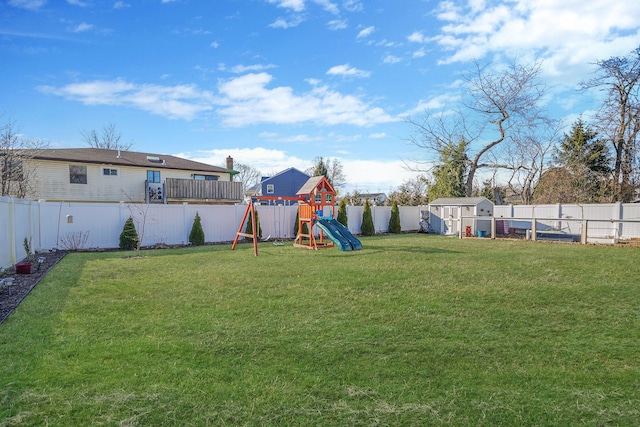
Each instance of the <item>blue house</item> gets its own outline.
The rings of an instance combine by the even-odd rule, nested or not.
[[[295,168],[289,168],[271,177],[263,177],[258,189],[257,194],[264,196],[297,197],[298,190],[309,180],[310,176],[303,172]],[[276,201],[276,204],[296,204],[296,201]],[[266,204],[268,202],[262,202]]]

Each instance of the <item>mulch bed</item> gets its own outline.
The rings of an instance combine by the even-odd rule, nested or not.
[[[33,263],[31,274],[15,274],[15,269],[9,269],[2,274],[0,278],[12,277],[15,279],[11,289],[5,284],[0,285],[0,324],[4,321],[47,273],[53,267],[68,253],[64,251],[51,251],[53,252],[38,253],[37,257],[45,258],[38,270],[38,262]]]

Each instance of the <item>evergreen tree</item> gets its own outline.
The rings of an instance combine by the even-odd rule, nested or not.
[[[205,241],[205,235],[201,223],[201,219],[198,213],[196,213],[192,227],[189,237],[189,242],[194,245],[204,245]]]
[[[245,233],[248,234],[253,234],[252,215],[251,210],[248,217]],[[257,210],[255,210],[255,215],[256,219],[255,220],[257,227],[258,230],[257,235],[260,240],[262,237],[262,230],[260,224],[259,215]]]
[[[580,117],[572,126],[570,134],[565,134],[559,145],[554,157],[559,167],[566,168],[571,179],[553,184],[557,191],[557,184],[565,187],[564,194],[570,198],[566,200],[558,200],[557,203],[591,203],[606,202],[612,195],[610,185],[611,171],[611,160],[606,142],[598,138],[598,134],[583,122]]]
[[[337,221],[346,227],[348,226],[347,207],[346,199],[342,198],[338,206]]]
[[[361,228],[361,234],[365,236],[371,236],[375,235],[375,228],[372,215],[371,207],[368,200],[369,199],[365,200]]]
[[[466,141],[462,140],[456,145],[452,143],[444,146],[440,153],[440,164],[434,168],[433,176],[434,180],[433,184],[429,186],[428,191],[429,201],[444,197],[465,197],[466,193],[467,163],[467,155],[466,153],[468,145]]]
[[[138,234],[136,230],[134,222],[131,216],[126,220],[123,229],[119,237],[119,248],[126,250],[132,250],[138,248],[139,239]]]
[[[322,157],[319,157],[315,167],[313,171],[313,176],[324,176],[328,179],[329,179],[327,166],[326,165]]]
[[[400,233],[401,231],[400,215],[398,206],[396,201],[394,200],[392,205],[391,212],[391,216],[389,222],[388,228],[390,233]]]

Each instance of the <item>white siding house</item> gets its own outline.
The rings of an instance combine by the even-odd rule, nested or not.
[[[232,182],[234,171],[231,157],[227,159],[227,168],[223,168],[172,156],[137,152],[88,148],[78,149],[47,149],[39,150],[23,162],[25,167],[34,168],[35,183],[31,198],[36,200],[59,201],[116,202],[182,203],[183,202],[228,204],[241,202],[242,198],[241,183]]]

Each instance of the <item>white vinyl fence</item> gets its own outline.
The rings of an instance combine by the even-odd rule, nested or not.
[[[176,245],[187,243],[196,212],[200,215],[207,243],[233,242],[246,207],[245,205],[153,205],[118,203],[86,203],[29,201],[0,196],[0,267],[6,268],[27,256],[23,244],[26,237],[30,242],[31,248],[37,251],[50,250],[54,248],[67,249],[68,242],[84,238],[81,249],[118,248],[119,236],[128,217],[133,216],[139,234],[143,237],[143,247],[161,244]],[[578,219],[588,219],[589,235],[615,236],[622,240],[640,237],[640,204],[624,204],[616,203],[596,205],[542,205],[532,206],[510,205],[494,207],[494,219],[507,221],[511,218],[536,218],[539,224],[571,234],[580,234],[585,222]],[[258,206],[263,239],[290,239],[294,237],[296,206]],[[399,207],[402,231],[418,231],[422,213],[427,207]],[[372,212],[376,233],[387,232],[391,207],[372,206]],[[352,233],[360,234],[363,206],[349,206],[347,210],[348,226]]]
[[[198,205],[192,204],[170,205],[111,203],[35,202],[0,196],[0,219],[3,225],[0,231],[0,267],[6,268],[25,257],[24,238],[31,239],[31,248],[37,251],[56,249],[69,249],[69,242],[83,241],[81,249],[117,248],[125,221],[132,215],[144,247],[162,244],[175,245],[187,243],[196,213],[200,216],[206,241],[210,243],[233,242],[247,205]],[[263,239],[293,239],[297,206],[257,206]],[[420,207],[400,207],[401,225],[403,231],[414,231],[419,229]],[[390,207],[372,206],[372,212],[376,232],[387,232],[390,215]],[[348,227],[353,234],[360,234],[363,207],[347,207]]]

